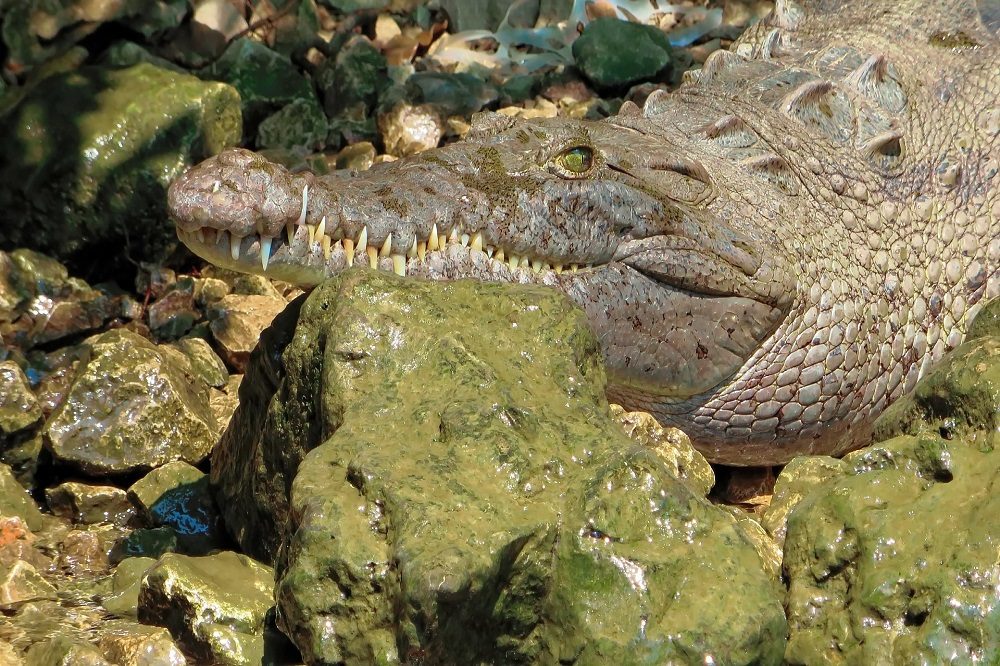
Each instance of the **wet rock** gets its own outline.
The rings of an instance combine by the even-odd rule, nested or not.
[[[121,617],[136,619],[138,602],[142,578],[149,569],[157,563],[157,559],[150,557],[129,557],[121,561],[115,569],[112,579],[112,588],[110,593],[101,598],[101,605],[110,612]]]
[[[195,307],[194,300],[194,285],[192,280],[185,280],[177,285],[149,306],[149,327],[159,339],[171,340],[179,338],[190,331],[196,320],[200,318],[201,314]]]
[[[242,106],[245,137],[252,137],[263,119],[298,99],[310,100],[315,98],[310,83],[289,58],[248,37],[244,37],[231,42],[222,55],[201,73],[202,77],[226,82],[238,90]]]
[[[0,564],[0,605],[8,606],[26,601],[38,599],[56,599],[56,588],[43,578],[41,574],[28,562],[16,561],[10,564]]]
[[[224,432],[228,425],[238,405],[239,399],[239,387],[243,379],[243,375],[230,375],[227,385],[223,390],[213,391],[210,398],[210,404],[214,415],[219,426],[220,431]]]
[[[825,481],[837,478],[848,472],[848,465],[841,460],[826,456],[801,456],[792,459],[780,472],[775,482],[772,499],[762,518],[762,523],[769,535],[773,537],[780,546],[784,544],[788,515],[803,498]]]
[[[0,517],[0,564],[9,566],[18,561],[23,561],[32,565],[37,570],[48,570],[53,561],[36,547],[37,538],[20,517]]]
[[[216,440],[216,425],[208,404],[208,389],[149,341],[127,330],[117,329],[102,334],[89,341],[90,358],[81,368],[66,398],[45,425],[47,446],[56,460],[93,475],[130,473],[149,469],[176,459],[198,464],[207,454]]]
[[[94,329],[125,313],[129,297],[92,288],[82,280],[69,278],[65,266],[51,258],[31,250],[19,249],[5,256],[9,261],[5,280],[15,287],[12,291],[14,307],[0,318],[0,336],[9,343],[24,349],[78,335]]]
[[[102,532],[97,527],[84,530],[78,529],[70,531],[60,542],[57,549],[56,566],[65,574],[76,577],[83,575],[103,574],[108,571],[110,564],[108,555],[115,535],[106,531]]]
[[[337,154],[336,161],[336,169],[353,169],[359,171],[363,171],[368,169],[372,166],[377,155],[375,147],[369,142],[361,142],[347,146]]]
[[[194,295],[197,304],[203,307],[219,300],[230,293],[231,289],[229,285],[224,281],[216,278],[206,278],[195,279]]]
[[[183,654],[174,642],[166,629],[159,627],[151,627],[127,620],[111,620],[101,625],[96,641],[97,645],[104,657],[114,664],[121,666],[182,666],[187,663]]]
[[[229,527],[245,548],[272,558],[284,541],[276,591],[280,624],[310,663],[401,661],[420,653],[443,663],[667,662],[709,653],[720,661],[777,663],[784,649],[785,623],[779,590],[738,521],[679,482],[654,452],[632,443],[607,413],[600,349],[583,316],[554,290],[487,283],[409,281],[370,271],[349,272],[316,288],[297,312],[290,307],[265,334],[242,385],[241,405],[213,456],[212,474]],[[491,303],[491,317],[482,317],[482,302]]]
[[[963,343],[917,384],[913,392],[894,403],[876,422],[874,439],[878,441],[888,439],[900,433],[915,435],[930,434],[979,442],[984,446],[996,446],[1000,424],[1000,336],[984,335]]]
[[[230,294],[217,301],[209,308],[207,313],[212,333],[218,345],[223,358],[229,367],[240,373],[244,372],[250,353],[256,345],[261,333],[287,305],[284,299],[262,296]]]
[[[178,548],[178,542],[176,533],[172,527],[162,527],[147,529],[137,529],[132,531],[114,545],[109,557],[112,562],[121,561],[127,558],[145,557],[158,558],[168,552],[175,552]]]
[[[667,35],[656,27],[612,18],[599,18],[588,23],[579,37],[573,42],[572,52],[577,66],[591,83],[602,89],[621,89],[641,81],[666,78],[671,71],[672,52]],[[628,44],[629,48],[623,48],[622,44]]]
[[[98,523],[112,523],[123,526],[135,515],[135,511],[128,499],[124,490],[113,486],[92,485],[78,482],[65,482],[45,491],[48,508],[55,515],[69,520],[75,523],[93,524]]]
[[[266,612],[272,607],[273,571],[245,556],[230,552],[221,552],[210,556],[195,557],[173,554],[164,555],[142,578],[137,619],[144,624],[165,626],[185,651],[197,659],[216,664],[260,664],[264,649],[263,633]]]
[[[212,349],[205,339],[194,337],[189,337],[177,341],[174,346],[188,357],[194,374],[207,385],[214,388],[225,387],[229,381],[229,374],[222,360]]]
[[[627,412],[619,405],[611,405],[611,416],[622,425],[629,436],[643,446],[655,452],[660,459],[677,478],[687,484],[693,492],[701,496],[707,496],[715,482],[715,474],[706,459],[695,449],[686,435],[678,429],[661,426],[648,412]]]
[[[18,106],[5,118],[0,135],[0,152],[8,157],[0,163],[0,208],[5,214],[5,244],[28,246],[103,274],[137,259],[158,258],[177,243],[166,209],[166,189],[169,183],[192,164],[239,141],[241,126],[238,96],[234,88],[142,64],[123,69],[90,66],[46,79],[30,90]],[[98,267],[92,259],[97,256],[102,258]]]
[[[15,650],[13,646],[5,640],[0,637],[0,663],[10,666],[23,666],[24,662],[19,654]]]
[[[847,474],[825,482],[807,496],[789,513],[785,542],[784,571],[789,585],[787,603],[790,637],[785,659],[792,664],[833,663],[988,663],[1000,657],[996,635],[997,580],[1000,575],[996,546],[1000,541],[1000,496],[994,490],[1000,474],[1000,449],[981,450],[969,443],[932,437],[902,436],[846,456]]]
[[[0,464],[0,516],[9,517],[17,517],[23,520],[32,531],[39,531],[45,527],[46,521],[44,516],[29,495],[27,491],[15,478],[10,467],[4,464]]]
[[[467,117],[496,101],[499,93],[496,88],[486,83],[479,77],[469,73],[417,72],[407,78],[404,87],[404,100],[416,105],[429,105],[442,116],[460,116]]]
[[[42,412],[37,400],[29,387],[27,378],[22,370],[13,360],[0,361],[0,444],[4,444],[10,437],[39,423],[42,417]]]
[[[129,488],[128,495],[150,524],[157,527],[170,526],[176,535],[178,546],[184,551],[191,554],[203,554],[221,546],[222,534],[218,513],[208,487],[208,477],[201,471],[183,462],[172,462],[155,469]]]
[[[361,141],[373,141],[377,135],[375,117],[372,112],[382,92],[389,87],[388,66],[385,56],[364,35],[350,38],[334,57],[324,62],[317,72],[315,78],[321,92],[325,111],[330,120],[330,142],[335,145],[342,138],[349,144]]]
[[[300,149],[304,151],[311,151],[324,146],[328,132],[328,120],[317,100],[311,97],[296,99],[262,121],[258,127],[256,143],[258,148]]]
[[[443,121],[438,112],[429,105],[412,106],[408,104],[399,104],[386,113],[379,115],[378,123],[382,141],[388,153],[397,157],[409,156],[436,147],[440,142],[444,132]]]
[[[971,324],[968,331],[967,340],[971,340],[977,338],[985,336],[1000,336],[1000,299],[994,299],[983,307],[983,309],[976,315]]]
[[[25,659],[28,664],[43,664],[47,666],[112,666],[111,662],[106,660],[96,646],[75,635],[67,634],[58,635],[46,641],[33,645],[27,652]]]

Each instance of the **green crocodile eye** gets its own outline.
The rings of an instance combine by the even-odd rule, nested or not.
[[[574,174],[584,174],[590,170],[594,162],[593,150],[587,146],[576,146],[563,151],[557,158],[558,164],[567,171]]]

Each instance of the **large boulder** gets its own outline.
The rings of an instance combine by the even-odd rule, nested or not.
[[[737,520],[674,476],[658,452],[632,442],[609,416],[598,344],[581,313],[553,289],[469,282],[427,283],[361,269],[329,281],[277,318],[255,351],[241,389],[241,404],[212,459],[212,476],[228,526],[245,550],[276,563],[278,622],[310,663],[400,663],[420,655],[439,663],[658,663],[712,657],[723,663],[779,663],[784,648],[786,627],[778,588]]]

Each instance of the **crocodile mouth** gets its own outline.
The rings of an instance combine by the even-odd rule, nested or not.
[[[394,272],[401,276],[423,274],[436,256],[455,264],[468,262],[495,274],[502,271],[510,281],[546,281],[547,274],[575,273],[596,268],[601,264],[565,263],[520,254],[489,242],[481,230],[468,234],[458,222],[443,232],[435,223],[426,239],[414,236],[406,253],[393,252],[394,241],[392,233],[380,240],[370,238],[366,224],[355,237],[345,237],[342,229],[327,229],[325,217],[317,224],[293,222],[287,225],[284,234],[274,237],[254,233],[241,237],[228,231],[205,226],[192,231],[177,227],[177,237],[197,255],[217,265],[242,272],[259,272],[274,278],[300,284],[317,284],[334,273],[355,266]]]

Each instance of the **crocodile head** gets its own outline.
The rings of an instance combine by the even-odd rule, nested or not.
[[[740,174],[712,171],[639,114],[624,113],[611,121],[597,122],[558,119],[518,121],[493,113],[479,119],[466,141],[360,172],[340,172],[321,178],[308,173],[293,174],[249,151],[233,149],[200,164],[174,183],[169,192],[169,206],[182,241],[197,254],[218,265],[301,284],[314,284],[352,265],[392,270],[399,274],[438,279],[469,278],[550,285],[559,288],[585,309],[602,343],[613,391],[631,403],[681,401],[712,389],[739,369],[786,316],[796,285],[764,213],[739,206]]]

